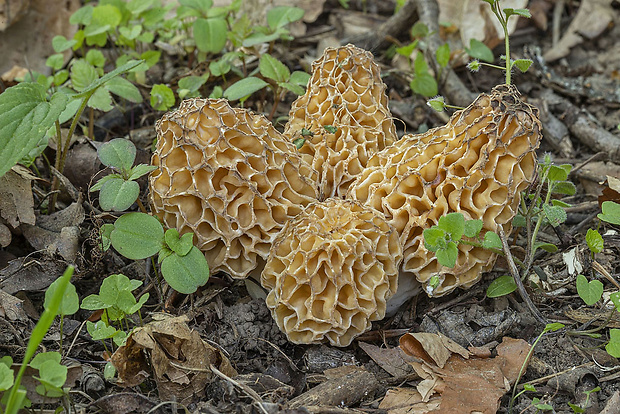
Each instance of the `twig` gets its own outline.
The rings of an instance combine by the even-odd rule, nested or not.
[[[257,404],[261,411],[265,414],[269,414],[263,406],[263,402],[260,396],[253,390],[245,385],[240,383],[229,377],[217,369],[212,363],[210,366],[210,370],[218,376],[223,379],[224,379],[239,388]]]
[[[501,226],[499,226],[498,230],[502,243],[503,249],[508,265],[511,274],[518,288],[521,297],[535,318],[541,323],[546,324],[546,320],[533,303],[523,284],[509,248],[506,236]]]

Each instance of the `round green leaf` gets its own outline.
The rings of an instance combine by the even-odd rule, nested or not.
[[[422,74],[417,74],[410,84],[412,91],[423,96],[427,97],[431,97],[437,95],[438,91],[437,83],[434,77],[428,73],[420,73]]]
[[[167,245],[172,251],[176,253],[180,256],[184,256],[189,253],[193,246],[193,233],[187,233],[182,236],[181,237],[176,229],[168,229],[165,233],[165,241]]]
[[[8,390],[13,385],[14,381],[14,374],[13,370],[4,364],[0,364],[0,392]]]
[[[502,247],[502,242],[500,238],[496,233],[489,231],[485,234],[484,239],[482,243],[483,248],[490,249],[496,249],[501,250],[503,246]]]
[[[472,38],[470,41],[470,48],[466,48],[466,51],[472,58],[481,60],[487,62],[492,63],[494,59],[492,51],[485,44],[478,40]]]
[[[597,217],[601,220],[607,222],[611,224],[620,225],[620,204],[616,203],[612,201],[606,201],[602,203],[602,214],[598,214]]]
[[[150,102],[152,107],[157,110],[167,110],[175,104],[175,99],[173,91],[166,85],[162,84],[154,84],[151,90]]]
[[[598,280],[593,280],[589,282],[585,276],[581,274],[577,276],[576,283],[577,291],[579,295],[585,303],[589,306],[593,305],[601,299],[603,292],[603,284]]]
[[[77,293],[74,285],[69,282],[66,287],[60,307],[58,313],[61,315],[71,315],[77,312],[79,308],[79,297]],[[52,283],[45,292],[44,308],[48,308],[52,297],[55,295],[58,288],[58,284],[60,283],[60,278]]]
[[[100,146],[97,152],[98,157],[103,164],[110,167],[114,167],[122,171],[129,171],[131,168],[134,162],[136,154],[136,149],[134,144],[130,140],[122,138],[116,138]]]
[[[267,13],[267,22],[270,28],[274,30],[285,26],[292,22],[298,21],[303,17],[305,13],[303,9],[297,7],[283,6],[278,6],[270,9]]]
[[[444,230],[437,227],[431,227],[433,228],[423,230],[423,237],[425,246],[428,250],[432,251],[436,251],[446,247],[446,233]]]
[[[551,226],[556,227],[563,223],[567,218],[567,213],[562,207],[558,206],[553,206],[546,204],[543,205],[543,210],[548,221]]]
[[[609,333],[610,337],[609,343],[605,347],[607,352],[612,356],[616,358],[620,358],[620,329],[610,329]]]
[[[208,281],[209,275],[209,268],[203,253],[193,246],[189,253],[182,257],[174,253],[163,260],[161,266],[161,271],[164,278],[173,289],[184,294],[190,294],[195,292],[197,288],[203,285]]]
[[[101,209],[108,211],[125,211],[134,203],[139,195],[140,188],[138,183],[134,181],[124,181],[126,180],[116,178],[106,181],[101,188],[99,198]]]
[[[438,262],[442,265],[447,267],[452,268],[456,265],[456,263],[458,256],[458,249],[456,243],[452,242],[449,242],[446,247],[447,248],[437,250],[436,255]]]
[[[492,298],[504,296],[511,293],[517,289],[517,286],[512,276],[508,275],[503,275],[494,280],[488,287],[486,293],[487,297]]]
[[[140,260],[155,255],[164,245],[164,231],[160,222],[154,217],[144,213],[135,212],[125,214],[116,220],[115,227],[110,236],[112,246],[120,253],[127,258],[134,260]]]
[[[599,253],[603,250],[604,244],[603,238],[597,230],[592,229],[588,229],[586,236],[586,242],[590,250],[594,253]]]
[[[224,92],[224,97],[232,101],[241,99],[247,97],[269,85],[268,83],[261,79],[252,76],[240,80],[233,84],[228,88]]]
[[[473,238],[477,236],[479,236],[478,235],[482,229],[483,225],[483,221],[478,219],[474,220],[469,220],[465,222],[464,235],[467,237]]]

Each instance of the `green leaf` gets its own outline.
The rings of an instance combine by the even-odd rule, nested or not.
[[[101,27],[108,26],[112,29],[116,28],[122,20],[122,14],[120,10],[115,6],[111,4],[105,4],[103,5],[99,5],[93,8],[92,15],[92,20],[90,25]]]
[[[586,242],[590,250],[594,253],[599,253],[603,250],[604,246],[604,242],[602,237],[598,231],[593,229],[588,229],[586,236]]]
[[[561,207],[557,206],[551,206],[547,204],[543,204],[543,210],[545,215],[551,226],[556,227],[560,225],[561,223],[565,222],[567,218],[567,214],[565,210]]]
[[[287,82],[281,82],[277,84],[283,88],[296,94],[297,95],[303,95],[305,92],[304,88],[298,85]]]
[[[451,241],[447,244],[446,248],[437,250],[436,252],[436,256],[440,264],[447,267],[453,268],[456,264],[457,259],[458,255],[458,249],[456,243]]]
[[[446,247],[447,241],[446,242],[447,233],[442,229],[435,226],[429,229],[425,229],[423,232],[424,243],[426,248],[430,251],[434,252],[438,250]]]
[[[438,86],[435,79],[432,75],[426,73],[424,74],[416,75],[414,79],[410,82],[410,87],[412,91],[423,96],[427,97],[431,97],[437,95],[438,91]]]
[[[67,285],[63,295],[63,298],[59,310],[59,315],[72,315],[76,313],[79,309],[79,297],[76,290],[75,286],[69,282]],[[60,282],[60,278],[52,283],[48,288],[45,293],[44,308],[49,307],[51,300],[56,294],[57,289]]]
[[[415,41],[404,46],[399,47],[395,49],[398,54],[405,57],[409,58],[417,46],[419,42],[419,40],[415,40]]]
[[[464,217],[462,213],[454,212],[455,213],[450,213],[439,218],[438,225],[439,228],[443,229],[446,233],[450,234],[452,241],[458,242],[462,237],[464,233],[465,229],[465,221]]]
[[[138,24],[130,27],[120,27],[119,29],[119,33],[124,37],[129,40],[133,40],[137,38],[140,34],[142,30],[142,25]]]
[[[32,360],[29,365],[33,368],[39,370],[41,369],[42,364],[48,361],[52,361],[58,364],[60,364],[62,357],[60,353],[55,351],[50,352],[42,352],[36,355]]]
[[[482,229],[483,225],[484,224],[482,220],[477,219],[475,220],[467,220],[465,223],[464,232],[465,237],[476,238]]]
[[[174,252],[180,256],[186,256],[193,247],[193,233],[187,233],[180,237],[179,232],[175,229],[168,229],[165,233],[165,241],[168,247]]]
[[[211,8],[213,4],[213,0],[179,0],[179,4],[199,11],[203,13],[205,13]]]
[[[145,11],[147,11],[150,7],[154,5],[154,0],[130,0],[126,5],[128,11],[130,11],[132,15],[138,15]]]
[[[577,405],[572,403],[568,402],[569,407],[571,408],[573,412],[577,414],[586,412],[584,411],[586,410]]]
[[[104,373],[104,377],[107,381],[111,381],[114,378],[116,374],[116,370],[115,366],[110,362],[112,361],[109,361],[105,364],[103,372]]]
[[[558,247],[553,244],[544,242],[538,242],[534,243],[534,250],[540,249],[539,248],[551,253],[554,253],[558,251]]]
[[[300,8],[296,7],[284,6],[279,6],[273,7],[267,12],[267,22],[270,28],[273,30],[284,27],[290,23],[300,20],[304,15],[304,10]]]
[[[223,59],[218,59],[220,60],[212,61],[209,65],[209,70],[213,76],[221,76],[226,74],[231,70],[231,66],[229,62]]]
[[[139,184],[137,182],[130,180],[125,180],[121,178],[115,178],[105,182],[100,190],[99,199],[100,207],[105,211],[124,211],[131,207],[138,197],[140,190]]]
[[[147,68],[150,68],[156,64],[159,60],[161,56],[161,51],[151,50],[143,52],[140,56],[140,59],[143,59],[145,64],[147,65]]]
[[[198,287],[202,286],[208,281],[209,275],[209,268],[206,260],[204,254],[194,246],[193,246],[188,254],[182,257],[175,253],[165,258],[161,264],[161,271],[164,278],[169,285],[175,290],[184,294],[190,294],[195,292]]]
[[[268,54],[263,54],[260,59],[259,66],[260,73],[265,77],[273,80],[277,82],[286,82],[290,78],[291,74],[288,68],[281,62],[275,58]]]
[[[106,83],[105,88],[114,94],[131,102],[137,103],[141,103],[143,99],[142,95],[139,90],[134,84],[127,80],[119,76],[115,78],[111,79]]]
[[[106,223],[101,226],[100,231],[100,235],[101,239],[100,246],[101,250],[105,252],[106,251],[108,250],[111,244],[110,237],[111,233],[114,229],[114,225],[110,223]]]
[[[191,92],[195,92],[199,90],[206,82],[207,78],[206,76],[187,76],[180,79],[178,83],[179,88],[188,90]]]
[[[445,101],[443,97],[444,96],[437,96],[427,101],[427,105],[428,105],[434,110],[438,112],[442,112],[446,109]]]
[[[602,203],[602,213],[600,213],[596,216],[601,220],[607,222],[611,224],[620,225],[620,204],[610,201],[606,201]]]
[[[128,171],[131,169],[135,159],[136,153],[136,147],[130,140],[123,138],[117,138],[101,145],[97,151],[98,158],[105,166],[112,167],[122,171]]]
[[[48,103],[46,96],[46,88],[36,83],[24,82],[6,89],[0,96],[0,147],[0,178],[20,160],[38,145],[66,107],[68,99],[66,95],[60,92],[56,92]]]
[[[551,200],[551,202],[552,206],[557,206],[563,208],[567,208],[571,207],[571,204],[563,202],[563,201],[555,199]]]
[[[299,151],[302,147],[306,141],[306,139],[304,138],[298,138],[294,140],[293,139],[293,143]]]
[[[199,18],[194,21],[193,27],[194,39],[196,43],[196,47],[201,51],[207,53],[219,53],[224,48],[227,39],[228,27],[225,19],[221,18],[211,18],[209,19]]]
[[[141,60],[131,60],[118,67],[114,70],[106,74],[89,85],[79,93],[73,96],[76,98],[78,98],[86,96],[104,84],[109,80],[119,75],[130,71],[135,68],[144,62]]]
[[[493,249],[502,250],[503,247],[502,242],[498,234],[495,233],[491,231],[489,231],[485,233],[484,238],[482,244],[483,248],[488,249]]]
[[[39,377],[33,376],[36,379],[42,384],[36,387],[36,391],[41,395],[54,398],[62,397],[65,394],[61,387],[65,384],[67,376],[68,367],[54,361],[50,360],[42,364],[39,370]]]
[[[440,66],[445,68],[448,64],[450,59],[450,48],[448,43],[445,43],[439,47],[436,51],[436,58],[437,62]]]
[[[14,374],[13,370],[4,364],[0,364],[0,392],[8,390],[13,385],[14,381]]]
[[[530,67],[533,62],[532,60],[528,59],[516,59],[512,64],[518,68],[522,73],[525,73]]]
[[[102,52],[96,49],[92,49],[87,52],[87,53],[85,57],[86,61],[88,62],[95,67],[97,67],[102,68],[105,64],[105,58]]]
[[[548,172],[547,179],[553,182],[559,182],[567,180],[569,171],[570,173],[571,166],[567,164],[558,166],[556,165],[550,165]]]
[[[109,308],[113,306],[113,304],[104,302],[98,294],[91,294],[83,299],[81,304],[81,308],[87,310],[101,310]]]
[[[609,333],[610,339],[608,343],[605,348],[608,354],[616,358],[620,358],[620,329],[610,329]]]
[[[69,20],[70,24],[76,24],[87,25],[91,23],[93,11],[93,6],[89,5],[82,7],[73,13]]]
[[[151,90],[150,99],[151,106],[155,109],[162,111],[167,110],[175,104],[175,99],[173,91],[165,84],[154,84]]]
[[[416,76],[426,75],[430,76],[428,66],[423,54],[424,53],[418,53],[416,56],[414,63],[414,72]]]
[[[423,23],[419,21],[412,26],[410,33],[411,31],[411,36],[415,38],[423,38],[427,36],[428,36],[429,32],[428,26]]]
[[[289,82],[303,87],[306,87],[311,77],[308,73],[301,71],[294,71],[291,75],[289,79]]]
[[[99,298],[104,303],[117,308],[127,314],[134,313],[127,310],[136,304],[136,302],[132,292],[134,286],[131,280],[126,276],[122,274],[114,274],[107,277],[101,284]]]
[[[241,99],[245,98],[262,89],[268,85],[268,83],[259,78],[253,77],[251,76],[244,79],[242,79],[233,84],[224,91],[224,97],[232,101]]]
[[[526,225],[526,218],[521,214],[517,214],[514,218],[512,223],[514,227],[525,227]]]
[[[603,284],[598,280],[593,280],[589,282],[585,276],[581,274],[577,276],[576,283],[577,290],[578,294],[586,304],[586,305],[590,306],[594,304],[600,300],[602,296],[603,292]]]
[[[103,186],[104,183],[108,181],[114,179],[122,179],[121,175],[116,173],[112,173],[102,177],[102,178],[97,181],[94,185],[90,187],[90,192],[100,191]]]
[[[331,134],[335,134],[338,130],[338,128],[332,125],[324,125],[323,127],[325,130],[326,131]]]
[[[472,58],[481,60],[490,63],[494,62],[494,57],[492,52],[485,44],[478,40],[471,38],[470,41],[470,47],[465,50]]]
[[[106,112],[111,110],[113,107],[113,103],[112,98],[108,90],[104,88],[100,88],[94,91],[94,92],[88,101],[88,107]]]
[[[112,326],[107,325],[104,321],[100,320],[95,323],[88,321],[86,323],[86,327],[88,332],[91,336],[92,339],[96,341],[111,338],[116,334],[117,330]]]
[[[565,327],[565,325],[561,323],[557,322],[553,323],[551,323],[547,324],[543,330],[543,333],[550,332],[555,332]]]
[[[494,280],[488,287],[486,293],[487,297],[492,298],[504,296],[509,294],[513,292],[518,288],[512,276],[508,275],[503,275]]]
[[[144,213],[134,212],[124,214],[116,220],[114,229],[110,236],[112,245],[119,253],[128,258],[134,260],[140,260],[155,255],[164,245],[164,231],[160,222],[154,217]]]
[[[575,186],[572,182],[568,181],[563,181],[559,182],[555,182],[552,187],[552,193],[556,194],[560,194],[572,196],[576,193],[576,188]]]
[[[68,39],[61,35],[56,35],[52,40],[52,46],[55,52],[58,53],[64,52],[64,51],[69,49],[74,46],[77,42],[76,40],[72,39],[68,40]]]
[[[150,173],[150,172],[155,170],[159,167],[143,164],[139,164],[132,168],[130,172],[129,180],[135,180],[146,174]]]
[[[50,55],[46,61],[45,65],[56,71],[60,70],[63,67],[64,63],[64,57],[62,53],[58,53],[56,54]]]
[[[516,15],[527,18],[531,18],[531,14],[529,10],[527,9],[521,9],[505,8],[503,10],[507,18],[513,15]]]

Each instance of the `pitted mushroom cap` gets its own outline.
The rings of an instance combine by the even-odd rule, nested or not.
[[[397,139],[392,116],[387,106],[386,87],[380,77],[379,67],[374,61],[371,53],[351,45],[337,48],[327,48],[324,53],[312,66],[312,75],[305,94],[299,97],[293,104],[284,134],[292,140],[303,137],[307,140],[300,150],[319,173],[319,191],[322,197],[326,198],[334,196],[344,197],[350,184],[361,172],[370,157],[375,153],[392,144]],[[301,135],[304,129],[315,135]]]
[[[523,102],[515,86],[500,85],[489,94],[482,94],[466,109],[454,113],[447,125],[430,130],[420,135],[406,136],[370,159],[367,167],[350,189],[349,197],[382,211],[399,233],[404,246],[403,271],[426,284],[433,275],[439,276],[440,284],[430,294],[438,297],[458,287],[468,288],[479,280],[482,272],[490,270],[497,256],[486,249],[460,244],[456,267],[452,269],[441,266],[433,253],[426,249],[423,242],[423,230],[437,224],[440,217],[451,212],[460,212],[468,219],[481,219],[484,224],[482,232],[495,231],[502,225],[507,234],[511,229],[511,222],[518,210],[520,193],[530,184],[536,173],[536,161],[535,150],[540,142],[541,128],[537,109]]]
[[[358,335],[370,329],[372,321],[382,319],[385,315],[387,299],[393,295],[397,288],[398,267],[402,256],[402,249],[397,234],[380,212],[350,200],[330,199],[312,204],[297,217],[286,225],[276,239],[261,277],[261,285],[269,291],[266,302],[276,322],[291,342],[302,344],[317,343],[327,340],[334,346],[347,346]]]
[[[301,212],[304,207],[317,199],[316,187],[317,173],[298,155],[295,146],[282,136],[266,118],[243,109],[232,109],[226,100],[202,99],[190,99],[183,102],[177,110],[164,115],[156,124],[158,140],[152,163],[159,168],[150,175],[150,184],[153,212],[170,228],[176,228],[181,233],[194,232],[198,247],[204,252],[212,272],[224,271],[236,278],[245,278],[254,270],[263,266],[274,238],[287,222]]]

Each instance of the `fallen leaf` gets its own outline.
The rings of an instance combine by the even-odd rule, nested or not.
[[[602,33],[613,20],[615,12],[612,6],[612,0],[583,0],[575,17],[558,43],[544,54],[544,57],[547,62],[551,62],[566,56],[570,51],[571,48],[583,42],[584,38],[589,39],[593,39]]]
[[[44,290],[54,281],[63,274],[67,265],[57,260],[40,259],[36,260],[29,258],[18,258],[10,261],[8,265],[0,270],[0,289],[9,294],[14,294],[20,291],[40,291]]]
[[[359,346],[382,368],[394,377],[402,377],[407,376],[413,373],[412,367],[405,360],[406,356],[400,347],[392,348],[383,348],[364,342],[359,342]]]
[[[407,355],[413,356],[421,359],[428,363],[434,363],[442,369],[446,362],[455,351],[466,359],[469,355],[469,352],[452,340],[440,334],[426,333],[410,333],[403,335],[400,339],[400,346]]]
[[[129,387],[137,385],[148,377],[151,366],[161,400],[175,400],[186,405],[201,398],[204,389],[214,378],[208,366],[214,365],[224,374],[230,377],[238,375],[222,352],[202,340],[199,334],[188,327],[186,316],[174,317],[163,314],[154,315],[154,321],[142,327],[135,329],[128,338],[126,345],[122,346],[112,355],[111,360],[119,374],[119,385]]]
[[[36,220],[34,209],[34,203],[30,179],[26,178],[10,169],[4,176],[0,177],[0,215],[11,227],[16,228],[22,223],[34,225]]]
[[[387,411],[388,414],[425,414],[435,411],[439,408],[440,398],[437,397],[428,402],[423,402],[420,394],[415,388],[404,388],[399,388],[389,389],[380,404],[379,408]]]
[[[12,235],[10,229],[6,226],[0,222],[0,247],[6,247],[10,244],[12,239]]]
[[[603,202],[608,201],[612,201],[620,204],[620,179],[607,175],[607,179],[603,184],[602,195],[599,195],[598,199],[599,207],[601,207]]]
[[[28,320],[28,317],[23,309],[22,304],[23,301],[1,290],[0,291],[0,317],[4,318],[11,322],[19,321],[24,322]]]

